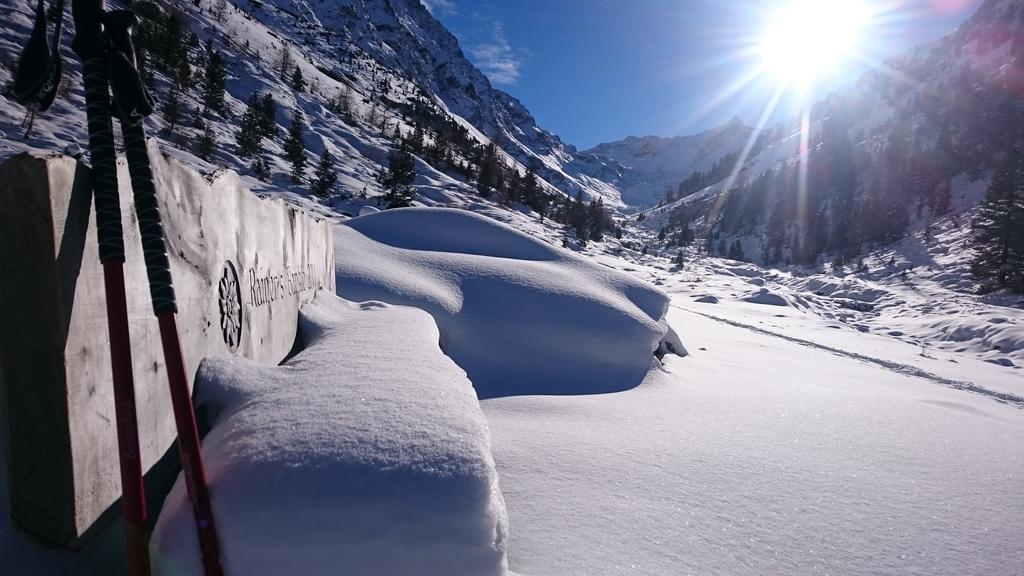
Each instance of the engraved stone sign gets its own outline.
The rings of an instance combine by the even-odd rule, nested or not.
[[[88,170],[70,157],[24,153],[0,165],[0,377],[0,412],[7,440],[6,463],[11,514],[24,530],[60,546],[79,547],[121,495],[102,268],[99,263]],[[277,199],[264,199],[246,190],[236,174],[226,171],[204,176],[167,157],[151,141],[150,151],[179,307],[179,328],[190,378],[204,357],[239,355],[270,364],[280,363],[294,346],[298,309],[320,290],[334,290],[332,225]],[[147,469],[171,447],[176,436],[157,323],[153,315],[126,165],[121,159],[118,171],[126,249],[125,274],[142,459]]]

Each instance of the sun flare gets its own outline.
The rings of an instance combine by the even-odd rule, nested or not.
[[[764,66],[782,81],[798,87],[808,87],[816,77],[841,65],[845,59],[855,51],[868,18],[868,10],[862,0],[790,0],[770,16],[759,49]]]

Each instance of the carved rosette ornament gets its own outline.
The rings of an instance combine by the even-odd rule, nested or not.
[[[228,260],[224,266],[218,289],[218,297],[220,317],[220,324],[224,342],[232,353],[236,351],[240,342],[242,327],[242,311],[240,286],[235,266]]]

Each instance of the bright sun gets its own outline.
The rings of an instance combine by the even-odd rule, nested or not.
[[[839,66],[845,58],[853,52],[857,45],[861,31],[867,20],[867,10],[862,0],[790,0],[770,16],[760,47],[764,65],[782,81],[797,87],[808,87],[816,77]]]

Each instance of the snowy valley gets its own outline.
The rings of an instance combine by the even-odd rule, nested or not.
[[[1024,325],[1023,262],[1010,261],[1003,276],[979,274],[979,230],[995,180],[1018,169],[1024,191],[1024,167],[1006,169],[1024,134],[1018,92],[1024,85],[1024,1],[989,0],[957,32],[888,63],[912,82],[873,72],[811,107],[807,116],[748,125],[738,118],[695,136],[631,137],[580,151],[539,125],[523,104],[498,88],[465,56],[459,42],[419,0],[198,0],[186,3],[158,2],[160,14],[139,26],[145,80],[160,102],[146,124],[162,153],[213,182],[225,171],[237,171],[245,187],[332,223],[336,293],[321,292],[300,311],[295,349],[278,367],[232,356],[206,358],[195,377],[194,403],[206,429],[203,446],[227,574],[627,575],[873,574],[1024,575]],[[52,109],[32,117],[10,98],[0,98],[0,162],[25,152],[62,153],[90,163],[80,69],[65,28],[65,82]],[[126,574],[120,520],[107,524],[75,553],[40,543],[12,520],[7,479],[0,475],[0,564],[19,574]],[[185,483],[172,462],[150,493],[153,567],[159,575],[203,573]],[[21,0],[2,0],[8,18],[0,28],[0,85],[12,83],[15,58],[33,26],[34,7]],[[3,424],[0,455],[17,441]]]

